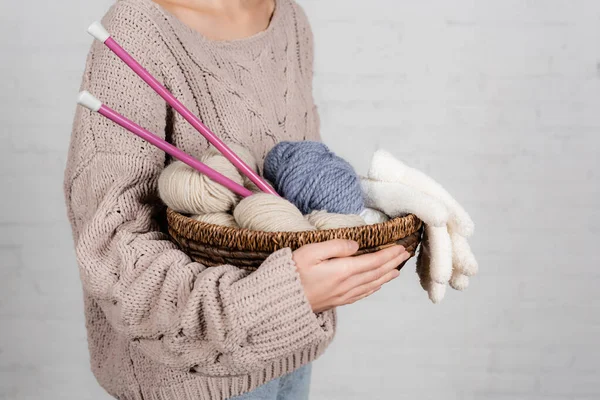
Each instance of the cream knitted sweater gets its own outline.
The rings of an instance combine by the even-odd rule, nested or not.
[[[318,357],[334,337],[335,312],[314,314],[305,296],[289,249],[280,250],[267,259],[257,271],[251,274],[229,265],[209,268],[192,261],[169,240],[162,223],[163,207],[157,197],[157,177],[168,161],[165,154],[97,114],[77,108],[65,177],[65,194],[84,294],[91,367],[101,386],[118,399],[188,400],[223,399],[247,392]],[[304,12],[291,0],[278,0],[268,29],[247,39],[224,42],[209,41],[149,0],[119,0],[108,12],[102,22],[115,39],[223,140],[244,145],[260,160],[280,140],[319,140],[318,119],[312,96],[312,35]],[[197,156],[209,147],[205,139],[177,114],[137,76],[101,44],[95,42],[88,56],[82,86],[110,107],[189,153]]]

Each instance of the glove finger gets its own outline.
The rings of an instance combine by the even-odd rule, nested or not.
[[[435,282],[431,279],[430,270],[430,252],[429,243],[426,232],[424,232],[419,253],[417,257],[417,272],[419,276],[421,286],[428,294],[429,299],[435,304],[438,304],[444,297],[446,290],[446,286]]]
[[[469,285],[469,277],[460,273],[460,272],[455,270],[450,281],[450,286],[454,289],[460,291],[464,291]]]
[[[452,244],[446,227],[434,227],[426,225],[424,230],[427,232],[430,258],[430,276],[433,281],[440,284],[445,285],[449,282],[452,274]]]
[[[425,224],[439,227],[445,226],[450,215],[447,208],[438,200],[430,196],[401,183],[391,182],[380,182],[367,179],[362,179],[361,185],[367,207],[377,209],[392,217],[395,217],[411,213],[415,215],[422,220]]]
[[[450,236],[452,244],[452,258],[453,268],[462,274],[468,276],[474,276],[478,271],[478,264],[465,237],[462,236],[456,233],[450,233]]]
[[[444,298],[446,291],[447,285],[443,285],[435,282],[432,282],[429,290],[428,291],[427,290],[429,299],[435,304],[438,304]]]
[[[417,190],[437,199],[443,203],[450,212],[453,227],[455,231],[466,237],[470,237],[473,233],[474,229],[474,224],[468,213],[464,209],[442,186],[433,179],[419,170],[409,167],[385,150],[378,150],[373,156],[371,168],[369,172],[369,178],[377,180],[400,182]]]

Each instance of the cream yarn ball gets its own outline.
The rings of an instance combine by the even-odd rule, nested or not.
[[[217,213],[212,213],[197,215],[193,216],[192,218],[198,221],[210,224],[239,228],[239,226],[235,220],[232,214],[227,213],[223,212]]]
[[[231,211],[240,199],[236,194],[180,161],[174,161],[162,171],[158,183],[159,196],[168,207],[180,213],[196,215]],[[215,149],[211,147],[198,158],[201,162],[237,183],[246,186],[251,190],[255,188],[254,184],[241,174],[234,165]],[[257,161],[249,151],[243,147],[235,144],[230,144],[229,147],[245,162],[256,171],[257,167]]]
[[[367,225],[366,223],[360,215],[346,214],[329,213],[325,211],[313,211],[313,212],[305,216],[308,221],[319,230],[355,227]]]
[[[159,177],[158,188],[160,197],[167,206],[178,212],[186,214],[199,214],[219,212],[224,212],[232,209],[238,201],[238,196],[228,189],[217,183],[180,161],[175,161],[165,168]],[[241,177],[233,165],[224,163],[220,157],[203,157],[202,162],[241,185],[243,184]]]
[[[289,232],[312,231],[317,229],[306,220],[300,211],[291,203],[285,199],[277,196],[265,193],[257,193],[240,201],[233,211],[233,216],[240,227],[256,231],[271,232]]]
[[[238,144],[228,144],[228,147],[244,161],[252,170],[257,171],[258,169],[258,163],[256,159],[249,149]],[[240,173],[243,182],[243,186],[250,190],[254,192],[261,191],[249,178],[244,175]],[[210,154],[215,157],[220,157],[226,160],[226,158],[215,148],[211,146],[206,152],[205,154]]]

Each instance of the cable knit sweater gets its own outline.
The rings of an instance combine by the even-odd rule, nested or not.
[[[317,358],[332,340],[335,329],[335,312],[314,314],[305,296],[289,249],[280,250],[269,257],[257,271],[250,273],[227,265],[209,268],[192,261],[167,238],[162,220],[164,209],[157,197],[157,179],[168,160],[164,153],[97,114],[79,107],[76,113],[65,177],[65,195],[83,287],[91,367],[100,384],[116,398],[166,400],[223,399],[246,392]],[[210,41],[149,0],[121,0],[112,6],[102,21],[113,37],[223,140],[244,145],[260,160],[280,140],[319,140],[318,119],[312,96],[312,35],[305,14],[293,0],[278,0],[268,29],[247,39],[231,41]],[[103,45],[97,42],[90,49],[81,89],[86,89],[110,107],[191,154],[198,155],[208,148],[208,142]]]

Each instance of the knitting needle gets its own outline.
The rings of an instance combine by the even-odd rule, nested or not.
[[[88,28],[88,32],[96,39],[103,43],[126,64],[159,95],[181,115],[214,146],[238,169],[264,192],[279,196],[277,192],[268,184],[223,142],[212,132],[171,93],[155,78],[144,68],[125,50],[114,40],[100,22],[95,22]]]
[[[124,117],[115,111],[109,108],[87,91],[82,91],[79,95],[78,100],[78,104],[100,114],[170,155],[188,165],[209,178],[243,197],[247,197],[253,194],[251,191],[207,166],[170,143],[151,133],[145,129]]]

